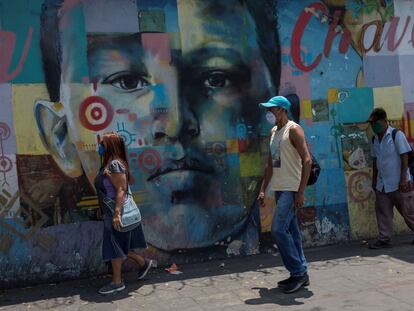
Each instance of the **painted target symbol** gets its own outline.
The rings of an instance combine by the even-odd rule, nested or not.
[[[5,156],[0,156],[0,172],[3,173],[9,172],[12,169],[13,165],[12,160]]]
[[[81,104],[79,112],[79,118],[82,125],[86,128],[93,131],[100,131],[104,129],[109,125],[113,118],[113,110],[110,104],[104,98],[97,96],[90,96],[84,100]]]
[[[8,139],[10,135],[10,129],[8,125],[6,123],[0,122],[0,140],[4,140],[3,141]]]
[[[160,168],[161,164],[161,157],[157,151],[153,149],[145,149],[139,156],[139,164],[143,170],[149,173],[153,173],[158,169]]]
[[[370,199],[373,194],[370,190],[370,185],[371,177],[369,173],[365,172],[358,172],[351,175],[348,181],[348,192],[352,201],[358,203],[363,202]]]

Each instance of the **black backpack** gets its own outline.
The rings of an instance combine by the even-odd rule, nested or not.
[[[414,177],[414,152],[411,146],[411,151],[408,152],[408,165],[409,171],[412,177]],[[401,130],[397,129],[393,129],[392,134],[392,139],[395,146],[395,140],[396,134]],[[375,136],[373,136],[372,139],[372,144],[374,144]]]
[[[320,172],[321,168],[319,164],[313,155],[311,154],[312,159],[312,163],[310,175],[307,184],[308,186],[311,185],[315,184],[318,179]]]

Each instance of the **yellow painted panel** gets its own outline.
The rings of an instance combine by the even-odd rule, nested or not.
[[[302,112],[301,119],[308,119],[312,118],[312,105],[310,100],[303,100],[302,103]]]
[[[338,90],[336,89],[328,89],[327,99],[329,104],[337,103],[338,101]]]
[[[228,140],[227,139],[226,144],[227,153],[238,153],[239,151],[238,140]]]
[[[410,120],[409,123],[410,121],[411,131],[411,137],[413,137],[414,139],[414,120]]]
[[[273,216],[276,208],[276,204],[274,196],[270,196],[266,196],[265,199],[265,206],[260,208],[260,216],[261,228],[261,232],[270,232],[273,219]]]
[[[397,86],[393,87],[387,87],[375,88],[373,89],[374,101],[374,107],[380,107],[385,109],[387,113],[388,119],[393,120],[400,120],[404,112],[404,106],[403,95],[401,86]]]
[[[261,163],[261,156],[259,152],[255,153],[241,153],[240,156],[240,173],[241,177],[259,176],[262,174]]]
[[[24,154],[37,155],[48,154],[40,138],[34,115],[34,105],[36,100],[46,100],[49,98],[45,84],[15,84],[12,86],[13,94],[13,114],[16,137],[17,154]]]
[[[138,192],[133,192],[133,197],[136,204],[141,205],[148,204],[151,202],[150,197],[148,193],[149,192],[143,191],[136,191]]]

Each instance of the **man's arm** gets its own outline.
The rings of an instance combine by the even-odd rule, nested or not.
[[[270,152],[269,153],[268,160],[265,168],[263,181],[261,186],[259,194],[258,199],[261,205],[263,206],[264,204],[265,191],[269,183],[273,173],[272,158]]]
[[[376,190],[376,186],[378,173],[377,166],[377,160],[374,156],[373,158],[372,169],[372,188],[375,192]]]
[[[409,184],[407,180],[408,161],[408,153],[405,153],[400,155],[401,162],[401,166],[400,179],[399,187],[401,191],[406,192],[409,190]]]
[[[305,188],[308,182],[311,171],[312,159],[306,143],[305,137],[303,129],[299,126],[294,126],[290,129],[289,136],[293,145],[298,152],[302,160],[302,170],[301,179],[299,187],[298,192],[295,199],[295,208],[303,207],[304,201],[304,194]]]
[[[411,150],[411,148],[406,138],[406,137],[402,131],[398,131],[396,134],[394,141],[397,150],[400,155],[401,163],[400,179],[399,188],[401,191],[406,192],[409,190],[409,184],[407,180],[408,162],[408,154]]]

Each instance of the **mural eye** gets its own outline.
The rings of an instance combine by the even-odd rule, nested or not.
[[[203,83],[205,87],[214,88],[223,88],[227,87],[231,85],[231,82],[226,73],[222,72],[213,72],[208,74]]]
[[[106,78],[103,82],[105,84],[109,84],[120,89],[131,92],[140,90],[151,84],[140,74],[136,73],[124,72],[120,72],[122,73],[117,73],[110,76]]]

